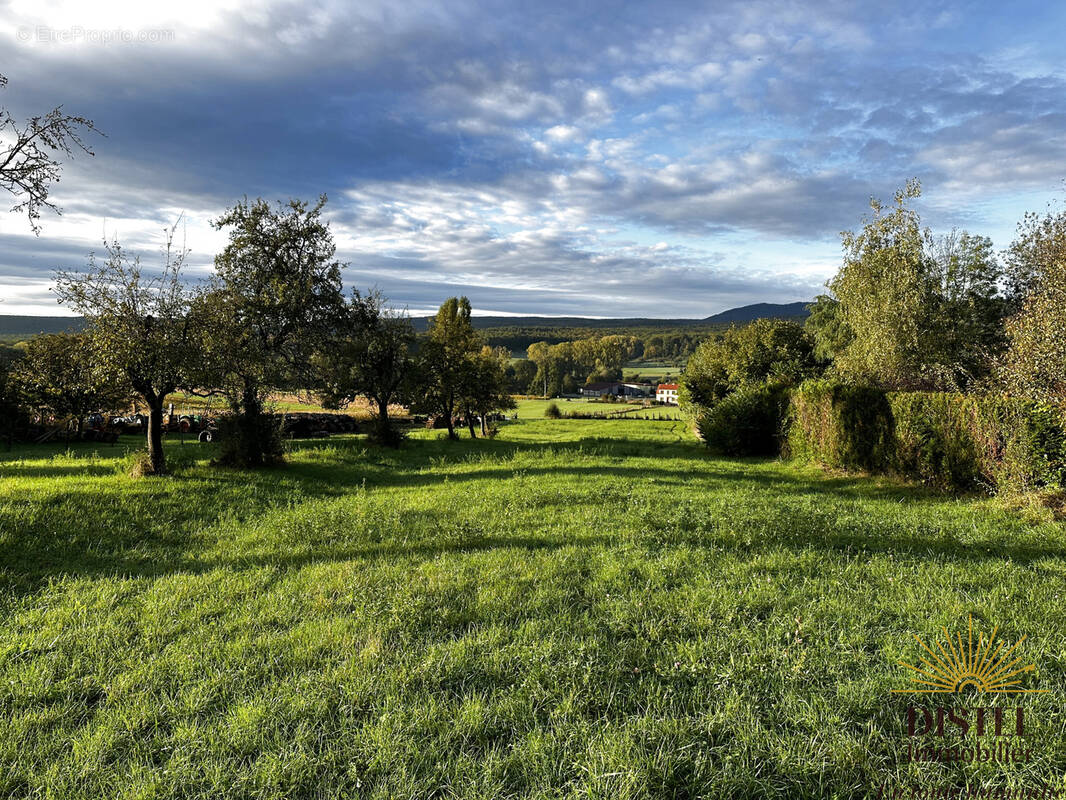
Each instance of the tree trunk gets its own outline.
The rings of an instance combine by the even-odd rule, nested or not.
[[[472,439],[477,439],[474,423],[474,415],[467,409],[466,416],[466,420],[469,431]]]
[[[159,396],[149,400],[149,409],[147,433],[147,444],[149,460],[151,465],[151,473],[155,475],[163,475],[166,469],[162,440],[163,397]]]
[[[241,436],[243,440],[240,444],[245,466],[256,467],[262,466],[264,462],[261,421],[262,409],[257,389],[254,383],[246,381],[241,402],[242,410],[240,424]]]
[[[454,404],[448,404],[445,415],[448,433],[448,438],[451,440],[459,439],[455,432],[454,425]]]
[[[388,414],[388,398],[378,400],[377,424],[378,436],[380,444],[392,445],[393,441],[390,420]]]
[[[480,425],[482,436],[488,436],[487,421],[487,414],[482,412],[479,416],[480,421]]]

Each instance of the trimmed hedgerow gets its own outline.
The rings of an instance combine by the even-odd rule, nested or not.
[[[786,454],[796,458],[814,461],[836,468],[884,471],[891,466],[894,428],[892,411],[885,393],[879,389],[844,385],[826,380],[805,381],[791,393]]]
[[[789,402],[787,389],[779,384],[760,383],[743,386],[698,416],[696,422],[698,435],[711,450],[726,455],[775,455],[780,452],[783,433],[783,423]]]
[[[1059,409],[1027,399],[995,395],[971,396],[952,393],[893,393],[888,396],[896,422],[896,472],[942,489],[959,490],[982,488],[991,492],[1016,493],[1066,482],[1066,418]]]
[[[788,452],[794,457],[818,462],[832,467],[894,473],[948,491],[983,490],[1002,493],[1019,493],[1042,487],[1066,485],[1066,414],[1060,408],[1017,397],[928,392],[886,392],[819,381],[803,383],[792,395],[789,416]]]

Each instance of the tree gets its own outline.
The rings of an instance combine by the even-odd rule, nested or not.
[[[813,337],[815,344],[814,355],[823,362],[831,362],[844,351],[854,338],[854,334],[844,321],[841,314],[839,301],[826,294],[816,296],[814,303],[807,306],[810,313],[803,325]]]
[[[934,349],[933,296],[935,287],[928,251],[931,240],[929,231],[922,228],[917,212],[907,206],[907,201],[920,196],[920,184],[913,180],[895,193],[895,206],[887,209],[879,200],[871,199],[872,216],[866,219],[860,232],[843,232],[844,264],[828,285],[840,303],[841,320],[853,331],[855,338],[837,361],[838,370],[856,381],[873,383],[892,388],[929,388],[937,383],[938,376],[931,374],[929,352]]]
[[[936,281],[933,321],[935,349],[932,354],[940,363],[950,385],[965,389],[989,375],[1007,343],[1003,326],[1008,304],[1000,293],[1000,285],[1004,276],[1003,269],[994,255],[992,241],[988,238],[954,230],[936,240],[932,254],[933,274]]]
[[[72,156],[79,150],[91,156],[93,152],[82,138],[88,132],[98,132],[91,119],[65,114],[60,106],[40,116],[31,117],[25,124],[19,125],[6,108],[0,106],[0,189],[5,190],[17,200],[12,212],[26,212],[32,230],[38,235],[40,231],[39,221],[41,209],[46,208],[60,214],[60,209],[48,200],[51,185],[59,181],[61,173],[60,156]],[[7,86],[7,78],[0,74],[0,90]]]
[[[462,403],[471,437],[475,439],[474,418],[478,418],[483,436],[488,434],[487,422],[488,416],[494,412],[517,407],[509,392],[507,369],[510,359],[510,353],[504,348],[492,348],[485,344],[478,353],[471,355],[471,367],[468,372],[463,392]]]
[[[327,198],[323,195],[314,206],[296,200],[274,207],[262,199],[240,202],[212,224],[219,230],[229,229],[229,244],[215,257],[216,277],[205,307],[215,326],[208,346],[213,384],[226,394],[238,420],[225,458],[243,466],[260,466],[281,459],[280,443],[264,408],[267,392],[280,387],[305,388],[311,383],[312,357],[334,333],[344,314],[339,262],[334,259],[336,249],[328,224],[320,217]]]
[[[404,399],[413,366],[414,332],[409,319],[387,307],[383,298],[378,294],[361,295],[356,291],[348,302],[338,334],[316,358],[320,379],[320,392],[327,407],[342,407],[359,396],[367,397],[375,406],[377,424],[375,437],[379,442],[392,446],[399,445],[399,438],[389,419],[388,411],[389,405]]]
[[[430,327],[420,351],[420,387],[422,395],[419,404],[444,418],[450,439],[457,438],[454,427],[454,420],[475,374],[473,356],[481,352],[484,341],[471,325],[471,305],[465,296],[446,300],[430,323]]]
[[[147,444],[151,474],[165,474],[166,467],[162,444],[163,409],[167,396],[177,389],[191,386],[200,356],[199,349],[204,337],[204,320],[194,309],[195,292],[187,286],[182,271],[187,251],[173,249],[176,225],[167,231],[161,270],[154,276],[143,271],[138,257],[129,257],[117,241],[105,242],[107,259],[99,264],[91,253],[86,272],[61,271],[57,273],[55,291],[61,302],[67,303],[86,318],[95,356],[101,364],[124,375],[130,386],[148,407]]]
[[[85,416],[96,411],[108,411],[127,401],[130,395],[129,388],[122,375],[105,359],[99,358],[90,333],[57,333],[35,337],[26,344],[24,357],[18,361],[11,377],[24,403],[37,410],[47,410],[56,418],[74,418],[76,431],[80,434],[83,429]]]
[[[1055,274],[1062,262],[1066,239],[1066,212],[1055,213],[1049,212],[1042,216],[1032,212],[1026,213],[1018,224],[1016,236],[1010,247],[1004,254],[1005,261],[1006,295],[1010,313],[1016,313],[1022,309],[1027,298],[1036,292],[1048,277]]]
[[[1028,213],[1019,228],[1019,235],[1009,251],[1016,295],[1021,295],[1021,310],[1007,322],[1009,346],[1004,363],[1004,373],[1008,386],[1018,392],[1039,400],[1058,402],[1066,401],[1066,211],[1054,216],[1048,215],[1041,220]]]
[[[740,328],[730,328],[722,338],[706,340],[690,358],[681,381],[681,403],[689,408],[710,408],[742,387],[772,380],[781,385],[798,382],[818,375],[824,367],[815,356],[815,340],[803,326],[788,320],[760,319]]]

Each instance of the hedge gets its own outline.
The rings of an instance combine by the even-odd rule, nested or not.
[[[876,389],[845,386],[824,381],[805,381],[791,395],[786,452],[792,456],[840,468],[893,473],[948,491],[986,490],[990,492],[1019,493],[1041,487],[1066,485],[1066,414],[1063,409],[1014,396],[923,392],[886,392]]]
[[[876,389],[843,385],[824,380],[811,380],[803,383],[792,392],[788,420],[787,455],[806,460],[816,461],[833,468],[858,469],[875,472],[887,470],[891,466],[894,431],[894,418],[885,393]]]

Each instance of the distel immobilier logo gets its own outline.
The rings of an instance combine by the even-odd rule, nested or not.
[[[896,662],[908,671],[912,686],[891,690],[895,693],[946,695],[944,703],[929,707],[910,705],[907,710],[908,760],[924,762],[993,762],[1003,764],[1028,763],[1032,756],[1032,746],[1026,738],[1025,711],[1020,702],[1003,705],[979,701],[982,696],[1016,695],[1047,692],[1026,685],[1027,674],[1036,668],[1021,655],[1024,635],[1012,644],[998,636],[998,625],[989,633],[975,631],[971,615],[966,630],[952,634],[945,628],[941,629],[943,636],[932,640],[932,646],[915,635],[920,649],[916,663]],[[956,697],[967,705],[953,703]],[[977,698],[980,705],[970,703]]]

